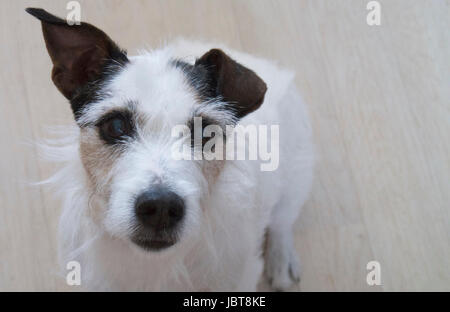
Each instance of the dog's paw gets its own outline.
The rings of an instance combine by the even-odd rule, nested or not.
[[[265,274],[272,289],[276,291],[286,291],[290,289],[294,284],[299,283],[300,279],[300,264],[297,256],[295,252],[291,250],[287,253],[283,255],[283,252],[280,253],[276,252],[269,254],[266,258],[265,270]]]

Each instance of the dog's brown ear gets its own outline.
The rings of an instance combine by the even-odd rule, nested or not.
[[[124,52],[120,50],[117,46],[105,33],[94,26],[87,23],[83,23],[71,26],[64,20],[49,13],[42,9],[32,8],[28,8],[26,11],[41,21],[44,38],[47,49],[53,63],[52,78],[54,83],[60,91],[67,99],[71,99],[78,88],[84,85],[88,82],[98,79],[101,75],[104,64],[109,59],[123,58]]]
[[[220,96],[231,105],[237,117],[240,118],[258,109],[263,102],[267,87],[265,83],[256,73],[233,60],[221,50],[217,49],[212,49],[196,61],[196,65],[204,66],[208,72],[210,87],[214,96]]]

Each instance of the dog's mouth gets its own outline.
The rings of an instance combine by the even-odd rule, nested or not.
[[[176,239],[169,239],[149,238],[136,237],[132,238],[132,240],[136,245],[147,251],[158,251],[169,248],[170,247],[176,243]]]

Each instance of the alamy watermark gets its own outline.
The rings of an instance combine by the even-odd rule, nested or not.
[[[71,26],[76,25],[80,25],[81,23],[81,6],[79,2],[77,1],[69,1],[66,6],[66,8],[69,12],[67,14],[66,18],[67,24]]]
[[[367,263],[366,268],[369,271],[366,277],[366,281],[369,286],[380,286],[381,284],[381,267],[379,262],[377,261],[371,261]]]
[[[80,286],[81,284],[81,266],[79,262],[77,261],[69,261],[66,265],[66,269],[69,271],[66,276],[66,281],[67,285],[72,286]]]
[[[379,2],[377,1],[371,1],[367,3],[366,8],[369,12],[366,17],[366,21],[369,26],[377,26],[381,25],[381,6]]]
[[[81,286],[81,264],[77,261],[70,261],[65,265],[68,272],[66,276],[66,281],[67,285],[72,286]],[[374,260],[367,263],[366,268],[369,271],[366,276],[366,283],[370,286],[381,286],[381,266],[379,262]]]
[[[218,125],[214,124],[204,126],[202,117],[194,117],[193,125],[190,127],[186,125],[177,125],[172,128],[171,135],[178,140],[172,146],[172,158],[176,160],[261,160],[260,171],[273,171],[277,169],[279,165],[279,125]]]

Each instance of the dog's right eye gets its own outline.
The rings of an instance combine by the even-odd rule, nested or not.
[[[105,141],[109,143],[116,143],[122,141],[131,136],[132,128],[131,124],[130,119],[122,114],[114,114],[103,121],[99,124],[100,134]]]

